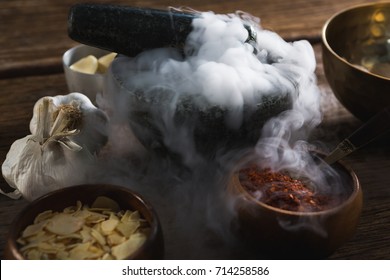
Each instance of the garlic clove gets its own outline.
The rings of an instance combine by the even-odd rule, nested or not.
[[[80,93],[74,92],[66,95],[59,95],[51,97],[44,97],[37,101],[33,110],[33,117],[30,123],[30,130],[32,135],[43,135],[40,125],[45,127],[43,137],[45,142],[52,141],[56,141],[66,137],[84,148],[92,155],[96,154],[105,144],[107,140],[107,128],[108,118],[105,112],[95,106],[88,97]],[[49,113],[44,114],[45,110]],[[44,116],[50,116],[47,118]]]
[[[70,69],[83,73],[88,74],[95,74],[98,68],[98,61],[96,57],[92,55],[89,55],[79,60],[70,66]]]
[[[29,141],[33,141],[31,139],[32,135],[29,135],[17,140],[12,144],[8,153],[7,154],[6,158],[1,167],[3,177],[8,184],[15,191],[9,192],[4,192],[0,187],[0,193],[1,193],[13,199],[18,199],[22,196],[22,192],[18,189],[18,181],[19,175],[22,171],[20,164],[20,160],[23,156],[25,147],[27,146]],[[28,165],[28,160],[23,163]]]
[[[73,151],[77,152],[82,150],[82,147],[76,143],[67,138],[63,138],[65,139],[58,140],[59,143],[66,148],[72,151]]]
[[[1,168],[2,174],[8,184],[14,191],[8,192],[0,189],[0,193],[15,199],[22,197],[31,201],[48,192],[70,185],[86,183],[86,172],[91,164],[96,161],[99,151],[106,143],[108,139],[108,117],[103,111],[93,105],[87,96],[80,93],[71,93],[66,95],[50,96],[44,97],[37,101],[33,110],[33,116],[30,122],[30,128],[31,134],[21,139],[16,140],[12,145]]]
[[[117,53],[110,53],[108,54],[103,56],[98,59],[98,67],[97,72],[100,73],[105,73],[108,69],[110,65],[114,59],[117,55]]]

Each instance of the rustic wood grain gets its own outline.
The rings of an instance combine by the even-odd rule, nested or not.
[[[74,3],[91,2],[83,0],[79,1],[73,0],[56,1],[48,0],[15,0],[13,1],[1,1],[0,10],[0,79],[3,78],[19,76],[47,74],[61,71],[61,56],[69,48],[78,44],[67,37],[67,18],[69,9]],[[361,1],[357,0],[339,1],[314,0],[310,1],[302,0],[295,0],[293,4],[288,1],[275,1],[271,0],[255,1],[251,0],[237,1],[233,0],[213,1],[201,0],[197,1],[181,0],[183,1],[173,0],[127,1],[123,0],[111,1],[97,0],[96,3],[108,3],[123,4],[131,6],[147,7],[164,9],[168,7],[189,7],[201,11],[213,11],[217,13],[231,13],[239,10],[247,12],[261,19],[262,26],[278,33],[285,39],[308,38],[315,42],[319,40],[322,27],[326,20],[333,14],[342,9],[357,4],[375,2],[371,0]]]
[[[0,10],[0,93],[0,164],[2,164],[12,142],[28,134],[28,124],[32,115],[32,107],[40,97],[68,93],[61,67],[61,56],[64,51],[76,43],[67,38],[65,22],[70,4],[82,1],[69,1],[31,0],[29,1],[0,1]],[[390,170],[390,135],[387,135],[349,156],[345,161],[353,167],[361,182],[364,194],[364,208],[355,236],[332,255],[329,259],[390,259],[390,235],[388,234],[390,226],[390,178],[388,174]],[[272,0],[258,1],[251,0],[237,1],[156,1],[93,1],[98,2],[125,3],[129,5],[162,8],[169,6],[188,6],[198,10],[211,10],[224,13],[241,9],[261,18],[263,26],[272,29],[286,38],[310,38],[313,42],[318,42],[322,25],[330,15],[344,8],[355,4],[374,1],[317,1],[300,0],[294,1]],[[321,61],[321,45],[317,43],[314,46],[318,63],[316,72],[323,99],[324,121],[312,136],[312,141],[321,141],[330,149],[346,136],[361,125],[361,122],[351,115],[334,97],[325,79]],[[24,199],[14,201],[0,194],[0,257],[2,255],[10,223],[27,203]],[[179,242],[174,242],[171,237],[166,245],[168,259],[180,258],[182,250]],[[166,234],[174,234],[176,226],[167,219],[165,226]],[[229,252],[225,258],[235,258],[246,257],[241,252]],[[0,188],[7,188],[6,182],[0,177]],[[217,251],[215,256],[222,256]]]

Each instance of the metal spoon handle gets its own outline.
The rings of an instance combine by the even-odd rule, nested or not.
[[[331,164],[348,155],[354,151],[362,147],[378,137],[383,134],[390,130],[390,107],[387,107],[377,114],[364,124],[352,134],[341,142],[324,160],[326,163]]]

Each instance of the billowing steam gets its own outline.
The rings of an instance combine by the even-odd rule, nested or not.
[[[234,216],[234,200],[226,190],[228,176],[245,155],[255,156],[275,170],[289,168],[306,171],[310,165],[304,143],[310,132],[321,120],[319,91],[317,87],[314,72],[316,64],[312,47],[305,41],[287,43],[275,33],[263,29],[258,25],[259,20],[243,14],[218,15],[207,11],[193,21],[193,29],[182,49],[163,48],[146,51],[133,58],[121,56],[117,58],[112,66],[105,93],[97,98],[98,105],[109,113],[111,126],[110,141],[98,171],[93,174],[92,179],[131,187],[146,197],[155,207],[162,222],[165,240],[170,244],[180,243],[180,248],[167,248],[169,258],[225,258],[227,255],[214,255],[222,249],[237,244],[234,236],[230,234],[231,221]],[[248,24],[257,32],[257,42],[248,42]],[[207,246],[210,238],[215,246],[220,246],[220,250]],[[318,174],[318,169],[314,168],[311,175]],[[208,145],[213,147],[203,149]]]

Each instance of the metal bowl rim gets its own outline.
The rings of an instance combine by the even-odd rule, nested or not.
[[[390,77],[388,77],[376,74],[369,71],[365,71],[355,65],[351,63],[347,60],[338,55],[332,48],[329,44],[327,38],[326,33],[331,22],[336,18],[343,15],[344,14],[355,10],[378,6],[378,7],[383,6],[387,6],[390,10],[390,2],[378,2],[376,3],[360,4],[352,6],[353,7],[346,8],[332,15],[325,23],[322,29],[322,42],[323,44],[329,52],[341,62],[358,71],[365,74],[379,79],[384,80],[390,81]]]

